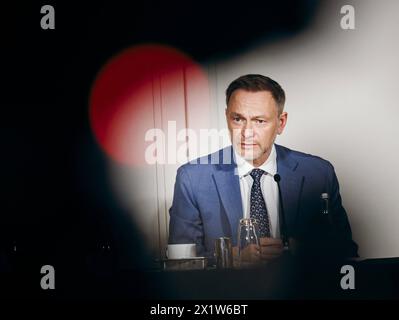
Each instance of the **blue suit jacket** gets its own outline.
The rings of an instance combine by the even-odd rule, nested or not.
[[[239,182],[233,155],[233,150],[231,146],[215,153],[191,162],[180,167],[177,172],[173,202],[170,210],[169,243],[197,243],[197,253],[202,256],[212,256],[214,251],[214,240],[219,237],[230,237],[236,246],[239,221],[243,216]],[[320,194],[326,192],[330,195],[330,210],[334,216],[335,230],[345,245],[345,256],[357,256],[357,246],[352,240],[351,230],[345,210],[342,205],[337,178],[333,167],[329,162],[318,157],[291,150],[276,144],[277,160],[277,170],[281,177],[280,185],[286,220],[288,233],[290,237],[302,239],[308,237],[317,242],[317,230],[313,222],[320,213]],[[233,160],[224,165],[223,158],[227,155]],[[220,161],[216,165],[210,162],[218,157]]]

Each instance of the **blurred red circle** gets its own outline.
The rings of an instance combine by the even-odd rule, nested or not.
[[[149,143],[145,141],[145,135],[148,130],[155,127],[155,117],[158,109],[154,107],[157,101],[162,102],[162,96],[166,93],[161,90],[174,90],[174,95],[185,95],[185,91],[174,89],[184,87],[181,82],[185,80],[184,74],[186,70],[190,70],[190,78],[199,83],[203,91],[208,91],[207,78],[199,65],[186,55],[178,50],[164,45],[151,44],[131,47],[112,58],[102,69],[96,78],[91,91],[89,105],[89,114],[90,124],[96,140],[103,150],[114,160],[123,164],[138,165],[145,163],[145,150]],[[167,106],[161,106],[161,108],[178,108],[172,102]],[[168,115],[174,115],[173,110],[168,110]],[[164,116],[162,122],[166,124],[168,120]],[[174,110],[178,113],[182,110]]]

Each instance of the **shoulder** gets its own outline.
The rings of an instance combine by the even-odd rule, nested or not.
[[[234,165],[234,160],[233,156],[232,147],[228,145],[228,147],[220,149],[217,151],[201,157],[192,160],[180,166],[177,171],[178,175],[182,174],[195,175],[193,176],[211,174],[221,166],[229,166]]]
[[[298,166],[298,168],[307,169],[327,171],[333,171],[334,169],[333,165],[327,160],[322,158],[323,157],[317,156],[312,154],[290,149],[286,147],[277,144],[275,145],[277,153],[277,159],[283,161],[288,161]]]

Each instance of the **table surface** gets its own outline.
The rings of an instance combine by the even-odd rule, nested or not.
[[[283,259],[258,268],[248,269],[223,269],[209,268],[205,270],[170,271],[149,271],[151,279],[162,286],[159,292],[159,298],[164,299],[399,299],[399,258],[365,259],[358,258],[340,261],[300,261],[293,259]],[[355,289],[342,289],[341,281],[348,271],[341,271],[342,267],[348,265],[353,267]]]

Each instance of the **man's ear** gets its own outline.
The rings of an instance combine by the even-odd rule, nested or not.
[[[279,124],[277,132],[278,135],[281,135],[283,132],[287,122],[288,114],[287,112],[282,112],[282,113],[279,117]]]

